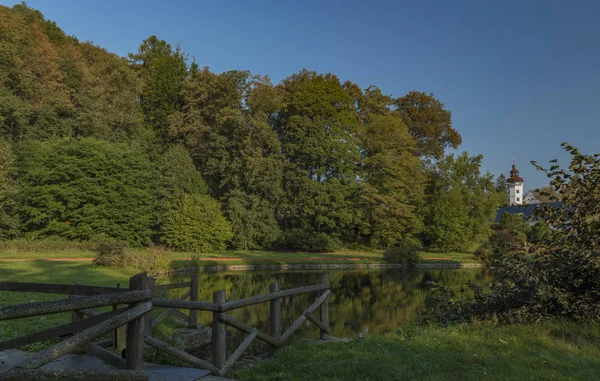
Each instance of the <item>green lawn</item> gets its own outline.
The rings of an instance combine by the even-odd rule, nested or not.
[[[225,251],[213,253],[200,254],[188,252],[177,252],[171,253],[172,258],[176,263],[176,267],[186,267],[185,260],[195,256],[205,259],[204,264],[209,265],[267,264],[320,263],[383,263],[383,251],[341,251],[329,253],[264,251]],[[94,257],[94,251],[77,249],[38,251],[20,251],[0,248],[0,260],[9,258],[30,259],[90,258]],[[473,263],[478,262],[471,251],[458,252],[434,253],[426,252],[422,253],[424,263]],[[129,249],[145,252],[145,249]],[[236,259],[223,261],[222,258]]]
[[[390,334],[347,342],[330,342],[326,343],[304,342],[297,343],[275,353],[271,358],[248,369],[241,364],[229,375],[237,379],[247,381],[270,380],[465,380],[600,380],[600,328],[597,324],[584,326],[568,323],[546,323],[537,325],[498,326],[463,325],[446,328],[428,327],[407,327]]]

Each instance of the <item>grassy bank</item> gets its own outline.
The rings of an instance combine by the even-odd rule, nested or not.
[[[341,250],[335,252],[323,253],[276,251],[227,251],[211,253],[173,252],[169,253],[175,267],[184,267],[189,266],[189,260],[193,257],[201,258],[200,266],[229,265],[278,264],[327,263],[361,263],[366,264],[383,263],[383,251],[359,251]],[[13,259],[92,259],[95,255],[91,244],[72,244],[49,243],[47,247],[42,244],[33,242],[29,243],[18,242],[13,244],[9,242],[0,243],[0,260]],[[477,263],[472,251],[463,252],[446,252],[440,253],[422,252],[423,263]],[[142,255],[146,253],[148,249],[137,249],[133,248],[128,250],[135,251]]]
[[[545,323],[536,325],[494,326],[464,325],[446,328],[428,327],[407,327],[385,335],[347,342],[330,342],[326,343],[300,342],[275,353],[273,357],[250,368],[237,367],[231,376],[246,381],[271,380],[498,380],[600,380],[600,327],[596,325],[581,326],[568,323]]]

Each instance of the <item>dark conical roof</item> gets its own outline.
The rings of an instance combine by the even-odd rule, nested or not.
[[[523,182],[523,177],[522,179],[519,175],[519,171],[516,168],[516,164],[514,163],[513,162],[512,169],[510,172],[510,176],[511,175],[507,180],[509,182]]]

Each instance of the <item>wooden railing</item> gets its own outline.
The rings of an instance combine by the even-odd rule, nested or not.
[[[72,311],[72,322],[38,332],[0,342],[0,351],[59,337],[65,339],[42,351],[37,353],[8,371],[0,374],[0,380],[43,379],[50,372],[38,368],[68,353],[76,352],[82,348],[118,369],[110,372],[90,372],[90,376],[119,380],[136,380],[146,379],[142,371],[143,363],[143,343],[164,352],[186,363],[219,375],[225,374],[256,338],[277,347],[282,346],[307,319],[319,328],[322,340],[330,336],[328,298],[331,293],[327,274],[322,276],[319,284],[280,291],[278,280],[270,284],[269,293],[238,300],[226,301],[226,290],[220,290],[214,293],[212,302],[202,302],[198,300],[199,283],[197,274],[192,276],[189,282],[161,285],[155,285],[155,281],[144,273],[133,276],[129,282],[129,289],[76,285],[0,282],[0,291],[41,292],[46,293],[69,294],[69,299],[19,304],[0,307],[0,321],[63,312]],[[197,311],[212,311],[212,363],[170,345],[152,336],[152,329],[162,322],[171,314],[184,318],[189,328],[199,328]],[[320,295],[292,325],[282,334],[281,319],[281,298],[294,296],[317,291]],[[229,311],[266,302],[270,303],[270,332],[266,333],[228,315]],[[227,357],[226,329],[227,325],[248,334],[239,346]],[[154,293],[183,288],[190,288],[180,299],[174,300],[154,297]],[[60,374],[65,379],[82,376],[75,371]],[[152,307],[167,308],[153,320]],[[112,331],[114,337],[93,343],[93,341]],[[94,308],[112,306],[112,311],[100,312]],[[103,348],[111,346],[119,356]],[[189,315],[182,313],[179,309],[189,310]],[[126,348],[126,359],[121,357]],[[316,312],[320,307],[318,318]]]
[[[0,380],[76,379],[85,375],[85,379],[138,380],[148,380],[142,371],[143,357],[143,321],[152,318],[152,302],[153,292],[149,285],[153,281],[144,274],[138,274],[130,279],[129,289],[76,285],[4,282],[0,282],[0,291],[69,294],[67,299],[9,305],[0,307],[0,321],[72,311],[72,322],[34,333],[0,342],[0,351],[55,338],[65,339],[47,348],[28,357],[12,368],[0,373]],[[97,356],[121,369],[99,372],[83,372],[75,370],[48,370],[39,368],[69,353],[77,352],[86,347],[88,352]],[[92,342],[110,332],[122,332],[121,327],[127,325],[126,339],[127,353],[125,360]],[[98,312],[95,308],[113,306],[113,310],[108,312]],[[124,305],[128,307],[116,308]],[[90,316],[87,320],[84,315]]]
[[[213,295],[213,302],[198,302],[198,276],[193,274],[190,282],[156,286],[155,290],[167,290],[191,287],[189,291],[179,300],[153,298],[152,302],[155,307],[163,307],[168,308],[153,320],[153,327],[159,324],[170,314],[177,314],[179,309],[189,310],[189,315],[182,314],[178,317],[187,318],[189,327],[193,328],[197,326],[197,311],[208,311],[213,313],[212,326],[212,364],[198,358],[149,336],[145,337],[145,342],[149,345],[194,366],[211,371],[216,374],[224,375],[248,348],[256,338],[274,346],[279,347],[289,340],[295,331],[307,320],[316,325],[320,330],[322,339],[326,339],[331,333],[329,326],[329,317],[328,298],[331,292],[327,274],[324,274],[319,284],[284,290],[280,290],[278,280],[270,284],[269,293],[238,300],[226,301],[226,290],[216,291]],[[319,292],[319,296],[295,322],[282,334],[281,329],[281,299],[311,292]],[[227,314],[229,311],[266,302],[270,302],[270,332],[266,333],[247,324]],[[227,350],[226,329],[228,325],[247,334],[245,338],[227,359]],[[320,306],[320,317],[314,314]]]

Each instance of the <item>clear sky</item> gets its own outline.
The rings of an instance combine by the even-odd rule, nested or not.
[[[153,34],[173,44],[177,43],[200,63],[217,72],[238,69],[269,75],[275,83],[303,68],[336,74],[342,81],[350,80],[364,87],[376,84],[384,93],[400,96],[411,90],[433,92],[453,113],[454,126],[464,138],[461,150],[484,155],[484,169],[496,174],[508,173],[514,156],[527,189],[545,185],[548,180],[528,163],[531,159],[543,163],[556,157],[565,165],[569,157],[560,150],[560,142],[567,141],[589,154],[600,153],[600,0],[564,0],[384,1],[321,0],[317,1],[268,0],[211,1],[29,0],[28,5],[39,10],[67,33],[121,55],[135,51],[143,39]],[[0,4],[11,5],[16,1],[0,0]]]

